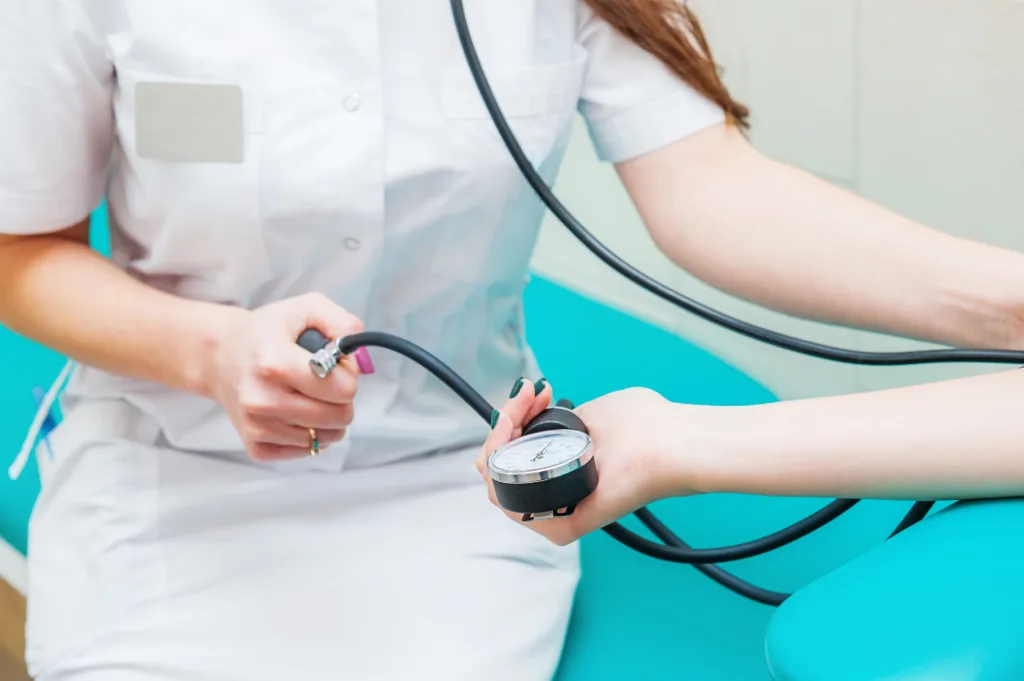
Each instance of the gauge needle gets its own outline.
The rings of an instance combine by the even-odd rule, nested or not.
[[[549,440],[549,441],[541,451],[530,460],[535,463],[539,458],[541,458],[546,451],[548,447],[552,444],[553,440]]]

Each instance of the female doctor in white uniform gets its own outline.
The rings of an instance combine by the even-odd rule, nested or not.
[[[473,464],[484,433],[470,410],[416,365],[387,353],[318,381],[294,340],[309,325],[333,337],[368,328],[402,335],[434,352],[495,403],[502,403],[517,376],[539,377],[523,337],[520,295],[542,213],[493,129],[463,61],[446,0],[261,1],[35,0],[5,9],[0,28],[0,322],[77,360],[31,526],[28,661],[37,681],[231,681],[428,679],[536,681],[549,678],[557,664],[578,574],[576,551],[554,546],[494,510]],[[978,346],[1004,346],[1011,332],[1008,311],[1023,290],[1020,257],[930,231],[756,154],[735,129],[745,116],[667,12],[669,0],[475,0],[467,4],[471,29],[502,106],[535,164],[553,181],[576,110],[582,111],[602,159],[615,162],[657,243],[679,264],[726,290],[797,314]],[[105,195],[110,206],[111,260],[88,250],[88,216]],[[323,451],[310,457],[314,435]]]

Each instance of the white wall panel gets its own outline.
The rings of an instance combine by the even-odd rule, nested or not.
[[[866,197],[934,227],[969,238],[1024,250],[1024,5],[1003,0],[860,0],[860,191]],[[864,388],[879,388],[987,371],[978,367],[925,367],[896,370],[860,369],[857,384]],[[859,334],[859,346],[875,349],[902,349],[922,345],[872,334]]]
[[[857,14],[854,0],[700,0],[692,4],[705,25],[713,51],[725,67],[727,83],[752,107],[752,139],[763,152],[829,178],[856,183],[856,72]]]

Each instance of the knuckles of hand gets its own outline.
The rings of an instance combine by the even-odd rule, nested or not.
[[[337,336],[363,332],[365,328],[361,320],[339,306],[329,298],[320,292],[309,292],[298,297],[299,308],[305,312],[305,318],[315,318],[328,323],[332,327],[329,331],[336,331],[339,333],[327,334]],[[325,332],[329,329],[321,329],[321,332]]]
[[[249,454],[255,461],[262,462],[269,462],[285,458],[284,453],[287,449],[280,446],[261,443],[255,443],[248,447]]]
[[[354,416],[354,408],[352,404],[342,404],[331,409],[331,420],[344,426],[348,426],[352,423]]]
[[[256,351],[253,361],[253,374],[261,380],[278,383],[286,380],[294,372],[293,363],[293,358],[284,358],[270,349],[261,349]]]
[[[357,381],[356,376],[349,371],[344,369],[340,370],[336,369],[328,379],[327,385],[331,388],[331,395],[343,400],[349,400],[354,398],[357,388]]]
[[[309,307],[321,307],[334,306],[334,304],[324,293],[317,291],[311,291],[303,294],[298,297],[299,301]]]
[[[258,443],[269,441],[273,435],[272,430],[266,422],[254,421],[250,419],[246,425],[249,436],[253,442]]]
[[[279,405],[275,403],[270,394],[255,387],[244,386],[238,391],[237,401],[244,414],[251,417],[267,417],[274,416],[279,409]]]

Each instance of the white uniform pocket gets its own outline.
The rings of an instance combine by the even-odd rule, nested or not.
[[[246,305],[249,293],[267,277],[268,259],[260,222],[259,177],[263,115],[262,90],[242,61],[172,60],[148,52],[129,37],[112,42],[117,82],[114,99],[119,158],[108,195],[112,219],[127,238],[118,250],[133,260],[127,264],[151,283],[186,297],[209,297],[210,290],[218,290],[218,300]],[[117,220],[120,215],[131,215],[131,220]]]

